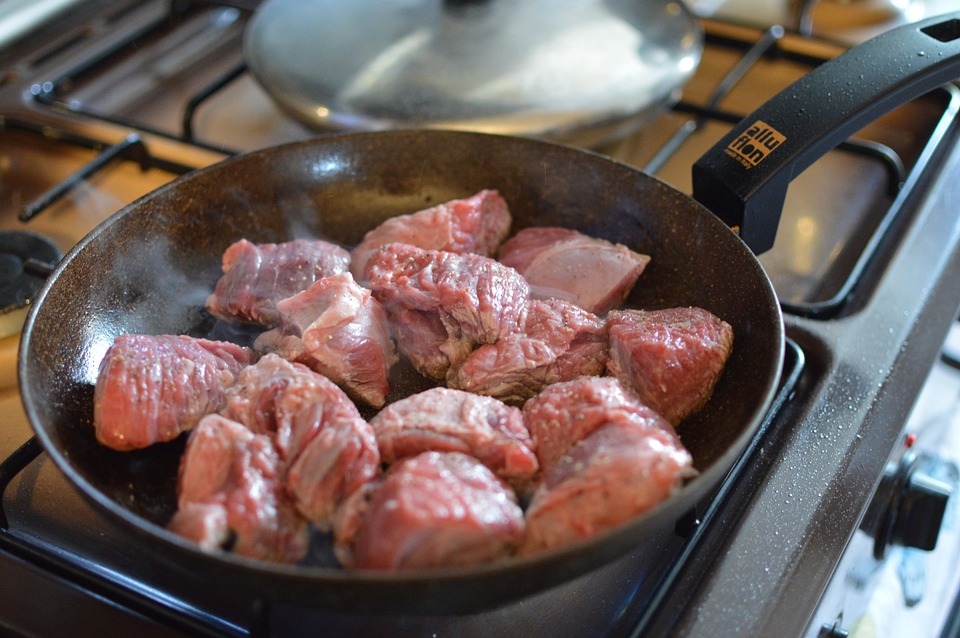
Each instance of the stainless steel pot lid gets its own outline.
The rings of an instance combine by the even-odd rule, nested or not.
[[[312,129],[325,130],[431,127],[546,137],[575,141],[611,136],[669,103],[694,71],[703,52],[700,24],[678,0],[319,0],[268,0],[256,11],[245,33],[244,53],[251,72],[282,109]]]

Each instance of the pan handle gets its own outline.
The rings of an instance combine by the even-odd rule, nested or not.
[[[960,77],[960,10],[890,30],[826,62],[779,93],[740,122],[692,166],[693,196],[739,233],[742,239],[757,255],[772,248],[790,181],[817,159],[878,118],[901,105]]]

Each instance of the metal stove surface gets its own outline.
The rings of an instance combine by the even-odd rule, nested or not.
[[[792,186],[777,247],[762,259],[785,305],[787,332],[805,361],[788,398],[737,481],[737,489],[713,512],[701,542],[682,550],[683,562],[670,566],[653,608],[623,615],[623,589],[641,588],[645,578],[626,562],[611,566],[607,577],[620,584],[616,592],[600,593],[594,580],[577,581],[542,608],[559,623],[595,636],[610,631],[656,635],[798,635],[817,630],[816,609],[888,463],[903,453],[904,424],[960,304],[960,228],[955,211],[960,191],[960,151],[956,151],[956,92],[944,89],[906,107],[866,131],[871,143],[836,152],[810,169]],[[0,55],[0,141],[0,227],[26,228],[51,234],[65,250],[114,209],[185,171],[211,163],[232,153],[310,135],[285,119],[239,66],[238,38],[251,3],[157,2],[88,2],[70,10],[69,19],[43,27],[32,42],[19,41]],[[95,613],[145,635],[169,633],[260,634],[285,630],[283,614],[216,601],[216,592],[202,592],[203,574],[175,574],[114,542],[124,534],[90,511],[43,454],[15,478],[2,496],[6,520],[0,531],[9,560],[0,571],[0,600],[18,602],[0,609],[0,625],[22,623],[46,635]],[[727,122],[840,48],[835,44],[720,22],[707,25],[713,50],[675,108],[642,133],[601,150],[653,172],[682,190],[689,190],[689,167],[701,148],[721,135]],[[121,159],[84,181],[27,224],[16,219],[22,206],[133,134],[146,144],[150,159],[142,166]],[[0,390],[0,458],[6,458],[31,437],[14,387]],[[714,90],[751,50],[749,43],[769,39],[774,45],[745,80],[713,102]],[[55,594],[87,604],[80,617],[39,607],[35,603]],[[661,163],[658,150],[689,129],[691,120],[702,124],[691,137],[697,142]],[[577,622],[556,602],[591,597],[594,611]],[[125,598],[131,564],[148,575],[140,594]],[[52,558],[35,560],[24,539],[47,545]],[[170,593],[185,582],[201,591],[191,602]],[[351,618],[338,628],[372,630],[376,623]],[[16,337],[0,340],[8,358],[15,355]],[[481,619],[463,619],[461,627],[491,628]],[[105,51],[120,52],[121,64],[105,63]],[[683,538],[664,540],[676,554]],[[899,160],[885,159],[889,147]],[[38,590],[17,585],[38,582]]]

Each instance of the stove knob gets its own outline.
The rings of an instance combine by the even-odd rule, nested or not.
[[[849,638],[849,632],[843,629],[836,624],[832,625],[826,624],[821,627],[817,638]]]
[[[935,548],[945,514],[948,501],[956,485],[956,481],[946,481],[945,476],[955,473],[946,469],[949,464],[934,456],[908,450],[899,462],[888,467],[864,520],[864,530],[874,538],[874,557],[880,561],[884,558],[890,546],[896,545],[930,551]]]
[[[951,487],[942,481],[933,477],[923,467],[912,467],[909,472],[897,509],[891,541],[894,545],[899,545],[929,551],[935,549],[949,498],[951,494]]]

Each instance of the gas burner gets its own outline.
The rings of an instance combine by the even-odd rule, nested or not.
[[[19,332],[28,305],[43,284],[51,270],[62,257],[61,251],[51,240],[41,235],[26,231],[0,231],[0,338]]]

